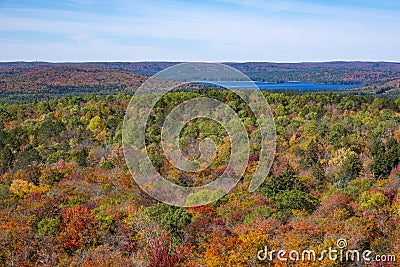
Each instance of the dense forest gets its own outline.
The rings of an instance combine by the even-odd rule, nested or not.
[[[264,183],[253,193],[249,193],[248,186],[259,156],[259,146],[253,143],[246,171],[238,185],[228,194],[213,204],[192,208],[181,208],[156,202],[137,186],[125,163],[122,144],[122,123],[131,96],[124,93],[102,96],[95,94],[63,97],[23,104],[0,103],[0,266],[256,266],[292,266],[363,266],[363,262],[318,261],[300,260],[295,263],[278,261],[262,262],[257,259],[257,252],[267,246],[271,249],[322,250],[335,246],[338,239],[346,239],[348,249],[369,250],[375,255],[395,255],[400,261],[400,99],[367,96],[344,96],[334,93],[302,95],[264,92],[275,118],[277,145],[273,166]],[[204,96],[217,99],[232,107],[242,120],[249,136],[258,136],[258,126],[251,111],[235,93],[222,90],[200,90],[192,92],[175,92],[166,94],[155,108],[146,132],[147,152],[160,173],[177,184],[196,185],[216,179],[219,174],[225,171],[230,149],[225,132],[219,126],[204,120],[191,121],[182,133],[182,146],[188,146],[206,137],[212,138],[218,146],[218,156],[212,166],[198,174],[179,173],[164,157],[160,145],[161,123],[172,108],[185,100]],[[398,266],[396,262],[373,262],[371,266]],[[21,72],[19,82],[23,84],[29,70]],[[100,72],[96,79],[95,84],[108,77]],[[51,78],[36,84],[54,85]],[[71,81],[65,86],[85,86]],[[123,81],[122,76],[111,83],[118,84]],[[2,69],[2,82],[7,78]]]

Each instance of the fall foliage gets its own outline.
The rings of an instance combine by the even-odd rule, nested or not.
[[[121,94],[102,97],[98,95],[73,96],[23,104],[0,104],[0,266],[266,266],[267,262],[257,260],[257,252],[267,246],[272,249],[313,249],[320,251],[336,244],[337,239],[346,238],[349,249],[371,250],[373,254],[394,254],[400,261],[400,166],[400,99],[378,98],[367,96],[342,96],[334,93],[300,95],[264,92],[274,114],[277,133],[277,149],[272,169],[259,189],[252,193],[248,192],[248,187],[259,156],[259,145],[252,143],[247,169],[240,182],[231,192],[212,204],[191,208],[182,208],[156,202],[137,186],[124,161],[121,130],[124,113],[130,99],[129,95]],[[230,144],[225,130],[202,119],[190,122],[182,132],[182,146],[188,146],[206,137],[212,138],[217,145],[217,157],[209,167],[198,173],[190,173],[177,170],[162,154],[160,143],[160,131],[165,117],[174,106],[190,98],[202,96],[214,96],[230,105],[245,122],[248,133],[257,141],[258,129],[254,116],[239,98],[227,91],[212,91],[200,90],[195,92],[176,92],[168,94],[155,106],[146,135],[149,156],[159,172],[172,182],[182,185],[197,186],[213,180],[226,170],[230,152]],[[298,266],[355,266],[353,262],[340,263],[299,261]],[[205,197],[208,192],[204,190],[191,198]],[[271,266],[291,266],[275,260]],[[91,67],[79,71],[94,71]],[[399,266],[393,262],[386,266]]]

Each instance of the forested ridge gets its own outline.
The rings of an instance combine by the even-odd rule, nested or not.
[[[260,146],[252,143],[247,169],[238,185],[227,195],[212,204],[195,208],[180,208],[156,202],[136,185],[125,163],[122,144],[122,122],[131,96],[123,94],[72,96],[24,104],[0,103],[0,266],[264,266],[268,263],[257,261],[257,252],[267,246],[271,249],[314,249],[318,251],[334,246],[339,238],[347,239],[349,249],[371,250],[373,254],[394,254],[400,261],[400,202],[399,198],[400,174],[400,98],[391,98],[333,94],[307,94],[301,95],[264,92],[275,118],[277,137],[277,147],[273,165],[263,185],[254,193],[248,193],[248,186],[257,163]],[[160,141],[162,123],[172,108],[188,99],[205,96],[221,100],[231,106],[243,121],[249,136],[259,135],[257,122],[249,109],[234,92],[219,90],[201,90],[192,92],[175,92],[166,94],[154,109],[146,134],[147,152],[160,173],[175,183],[185,185],[199,185],[215,179],[226,169],[230,148],[224,130],[208,121],[200,119],[189,123],[182,133],[182,147],[188,146],[206,137],[212,138],[218,146],[218,156],[210,167],[196,174],[179,172],[163,157]],[[300,261],[297,266],[358,266],[352,262],[332,262],[327,259],[319,262]],[[276,266],[285,266],[275,259]],[[397,266],[395,262],[384,266]]]
[[[7,101],[31,101],[35,99],[42,100],[65,95],[83,95],[91,93],[104,94],[114,94],[119,92],[130,93],[134,92],[149,76],[169,67],[179,64],[179,62],[101,62],[67,63],[32,62],[2,62],[0,66],[0,100]],[[384,95],[398,98],[400,87],[400,64],[388,62],[338,62],[282,63],[254,62],[241,63],[227,62],[227,65],[233,67],[249,76],[252,80],[271,83],[281,83],[294,81],[309,82],[319,84],[360,84],[359,88],[344,91],[343,94],[355,94]]]
[[[77,91],[84,91],[85,88],[87,92],[95,93],[102,90],[116,93],[119,91],[133,91],[145,81],[147,76],[123,70],[88,66],[83,65],[78,67],[61,64],[59,65],[43,66],[35,68],[0,68],[0,92],[7,93],[19,92],[27,94],[32,93],[65,93]]]

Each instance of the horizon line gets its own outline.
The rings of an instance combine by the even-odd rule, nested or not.
[[[227,63],[237,63],[241,64],[252,63],[259,63],[282,64],[298,64],[321,63],[385,63],[400,64],[400,61],[380,60],[339,60],[317,61],[195,61],[197,60],[191,61],[184,61],[162,60],[150,60],[128,61],[122,61],[118,60],[114,61],[110,61],[108,60],[104,61],[98,60],[100,61],[50,61],[34,60],[35,61],[22,60],[0,61],[0,65],[2,63],[38,63],[61,64],[70,64],[93,63],[187,63],[191,62],[206,63],[218,63],[222,64]]]

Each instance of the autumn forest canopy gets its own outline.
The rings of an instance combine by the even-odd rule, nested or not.
[[[180,133],[180,145],[189,151],[204,138],[211,138],[217,146],[217,156],[209,167],[197,173],[179,171],[164,155],[160,142],[163,122],[173,108],[186,100],[201,97],[213,98],[228,104],[238,115],[252,141],[246,170],[238,184],[231,192],[212,204],[193,208],[182,208],[159,203],[145,193],[135,182],[125,162],[122,143],[122,127],[126,109],[133,93],[148,76],[172,63],[130,63],[53,64],[39,63],[3,63],[0,67],[0,260],[1,266],[267,266],[257,259],[257,252],[267,246],[272,249],[323,250],[335,246],[337,239],[347,239],[349,249],[370,250],[373,255],[395,255],[400,261],[400,99],[399,95],[400,66],[393,63],[308,63],[294,64],[230,63],[255,80],[273,82],[299,80],[317,83],[362,83],[363,87],[346,91],[301,93],[263,91],[274,117],[276,129],[276,153],[271,169],[264,182],[255,192],[249,193],[248,187],[260,155],[258,123],[252,111],[238,95],[231,91],[198,87],[190,91],[180,90],[165,94],[154,107],[145,131],[147,153],[158,172],[178,185],[197,186],[217,179],[226,169],[231,150],[228,134],[218,123],[202,118],[190,121]],[[327,259],[319,262],[300,261],[298,266],[358,266],[355,262],[333,263]]]

